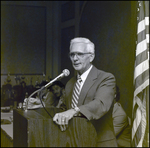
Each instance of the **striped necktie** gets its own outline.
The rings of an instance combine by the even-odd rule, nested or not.
[[[71,107],[73,108],[77,106],[79,97],[80,90],[80,86],[82,81],[81,77],[79,76],[76,83],[75,84],[72,96],[72,102]]]

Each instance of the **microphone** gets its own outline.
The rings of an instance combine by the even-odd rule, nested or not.
[[[69,76],[70,72],[68,69],[64,69],[61,74],[51,81],[44,86],[45,88],[52,84],[54,82],[64,77]]]

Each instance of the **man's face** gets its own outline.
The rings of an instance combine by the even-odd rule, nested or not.
[[[52,89],[52,93],[57,97],[59,97],[63,94],[61,92],[62,88],[59,86],[57,85],[53,85],[55,86],[52,86],[51,91]]]
[[[71,48],[70,51],[70,53],[87,53],[82,55],[83,56],[77,56],[76,54],[72,57],[70,58],[73,66],[75,70],[79,72],[79,74],[81,74],[85,72],[91,65],[90,61],[91,62],[92,62],[94,58],[94,56],[87,51],[86,46],[85,44],[81,43],[74,43]]]

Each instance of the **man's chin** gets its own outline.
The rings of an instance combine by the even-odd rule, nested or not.
[[[77,65],[74,65],[74,69],[78,71],[82,68],[81,67]]]

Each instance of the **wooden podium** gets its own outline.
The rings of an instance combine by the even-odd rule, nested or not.
[[[41,108],[39,109],[29,110],[25,111],[21,109],[14,109],[13,114],[13,123],[14,121],[13,128],[13,146],[16,147],[94,147],[96,144],[96,132],[94,127],[87,119],[80,117],[75,117],[69,121],[68,127],[67,130],[62,132],[57,124],[54,123],[52,117],[53,117],[55,113],[60,112],[60,110],[56,108],[46,108],[50,114],[51,118],[48,114],[44,109],[45,108]]]

